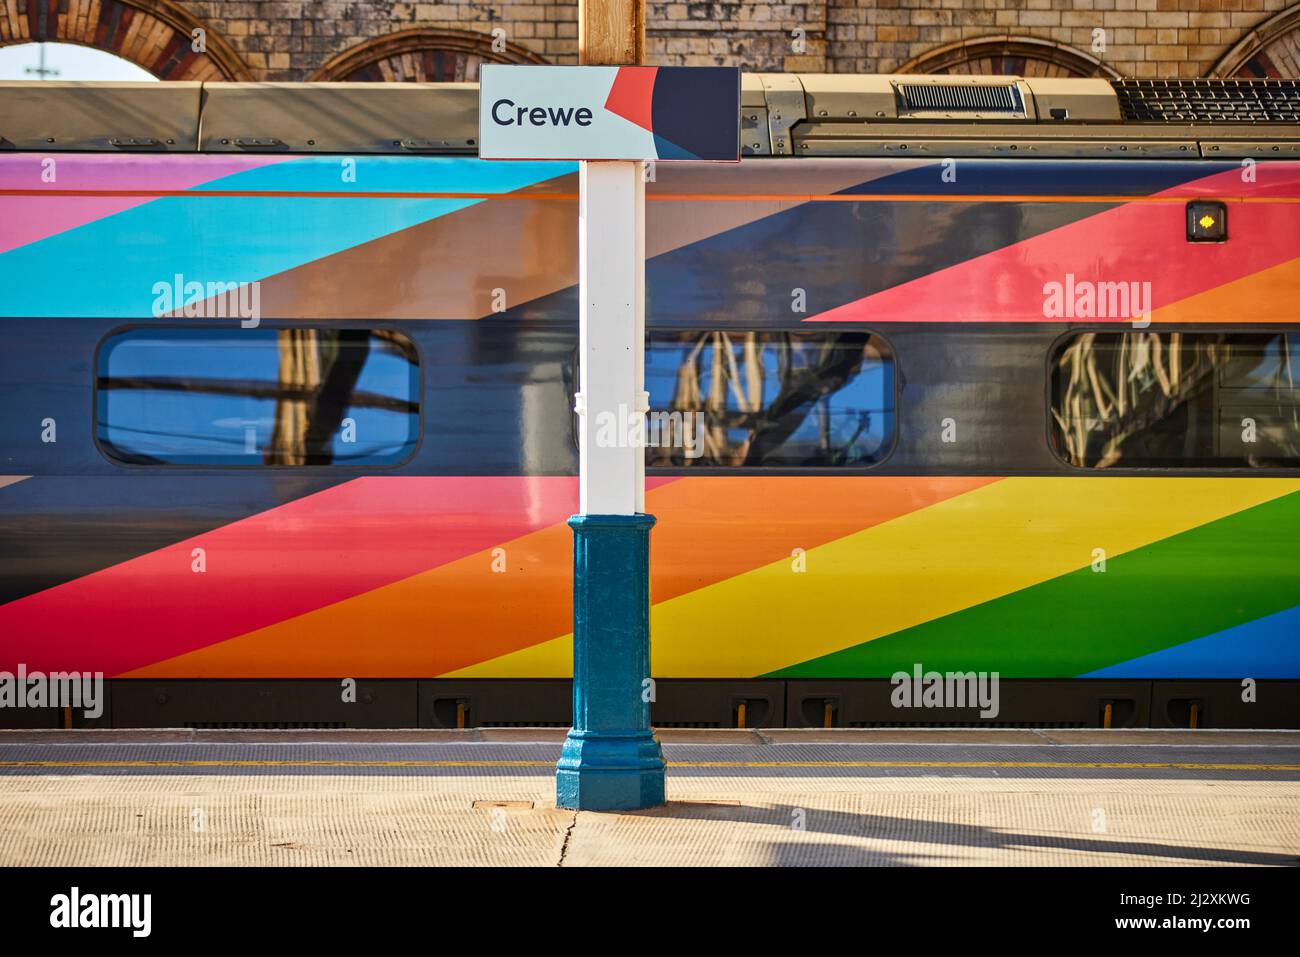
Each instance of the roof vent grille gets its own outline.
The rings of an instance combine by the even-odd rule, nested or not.
[[[1024,114],[1024,105],[1017,85],[935,84],[898,84],[898,89],[903,101],[903,109],[907,112],[973,113],[1019,115]]]
[[[1112,80],[1124,120],[1144,122],[1265,122],[1300,123],[1300,80],[1256,79],[1194,79],[1148,80]]]

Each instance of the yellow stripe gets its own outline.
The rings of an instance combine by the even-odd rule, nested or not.
[[[456,678],[487,678],[510,677],[545,678],[567,678],[572,676],[572,632],[563,636],[521,649],[511,653],[446,673],[439,677]],[[653,636],[655,632],[654,611],[652,607],[652,650],[654,645]]]
[[[806,572],[794,572],[792,560],[783,560],[652,607],[652,672],[659,677],[734,677],[760,675],[968,608],[1090,565],[1098,547],[1110,558],[1300,489],[1300,479],[1127,477],[1011,477],[806,551]],[[568,635],[451,673],[449,677],[559,677],[571,674],[572,638]],[[797,526],[789,529],[789,549],[802,547]],[[779,525],[780,519],[755,516],[754,521]]]
[[[669,761],[668,768],[801,768],[814,769],[837,768],[922,768],[953,769],[971,768],[1014,769],[1156,769],[1285,771],[1300,771],[1300,765],[1242,763],[1129,762],[969,761]],[[290,768],[358,768],[401,767],[434,768],[555,768],[556,761],[502,760],[480,760],[472,761],[438,760],[383,761],[375,760],[290,760],[220,760],[44,761],[0,761],[0,768],[111,768],[130,769],[208,767],[227,768],[281,767]]]

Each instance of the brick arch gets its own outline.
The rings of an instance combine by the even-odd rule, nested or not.
[[[920,74],[1013,75],[1032,77],[1119,77],[1119,73],[1093,56],[1069,45],[1035,37],[1000,35],[972,38],[954,42],[923,53],[898,67],[894,72]]]
[[[163,80],[249,80],[253,77],[234,49],[219,35],[171,0],[12,0],[0,4],[0,45],[36,42],[64,42],[101,49],[137,65]],[[205,53],[192,51],[194,29],[205,29]]]
[[[1283,10],[1252,29],[1211,68],[1207,75],[1211,77],[1271,78],[1300,78],[1300,3]]]
[[[362,42],[335,56],[311,76],[312,81],[438,82],[478,80],[478,67],[483,63],[545,64],[548,60],[519,45],[506,42],[503,50],[494,50],[492,34],[475,31],[416,27],[391,33]]]

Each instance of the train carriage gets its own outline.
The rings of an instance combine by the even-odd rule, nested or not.
[[[740,164],[666,163],[646,171],[647,471],[656,724],[708,726],[990,725],[1300,727],[1300,82],[751,75],[744,78]],[[576,512],[577,174],[573,163],[479,161],[473,85],[118,84],[10,84],[0,95],[0,671],[103,672],[111,702],[100,723],[124,727],[569,725],[572,513]],[[999,709],[896,707],[897,675],[998,674]],[[63,723],[63,714],[3,709],[0,723]]]

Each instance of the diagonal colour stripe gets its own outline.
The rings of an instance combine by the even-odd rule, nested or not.
[[[781,677],[883,677],[921,664],[928,671],[996,671],[1007,678],[1034,678],[1082,675],[1126,659],[1154,652],[1294,606],[1300,598],[1300,555],[1292,546],[1300,529],[1300,494],[1292,493],[1120,554],[1108,548],[1105,572],[1085,567],[995,600],[776,672]],[[1229,671],[1194,675],[1199,678],[1253,677],[1254,656],[1242,653],[1228,663]],[[1278,648],[1289,647],[1293,662],[1300,636],[1282,620],[1275,637]],[[1128,669],[1128,677],[1169,678],[1169,674]]]
[[[1246,622],[1205,636],[1089,672],[1080,677],[1097,678],[1133,678],[1196,679],[1214,677],[1250,677],[1256,679],[1300,679],[1300,605]]]
[[[717,677],[767,674],[796,662],[872,640],[1089,565],[1098,546],[1113,556],[1299,489],[1300,480],[1084,477],[1009,478],[807,552],[807,572],[793,574],[789,562],[781,562],[655,607],[653,659],[655,675]]]
[[[154,200],[150,195],[130,195],[142,190],[187,190],[251,168],[286,161],[284,156],[170,156],[164,161],[136,155],[67,155],[17,154],[0,156],[0,187],[5,215],[0,218],[0,253],[99,221]],[[33,183],[42,187],[24,195],[4,195],[6,191],[33,187]],[[103,195],[79,196],[76,192],[90,188]]]
[[[1233,325],[1268,321],[1271,316],[1289,322],[1296,319],[1295,305],[1300,287],[1300,258],[1296,258],[1225,283],[1156,309],[1151,317],[1154,323],[1211,323],[1219,325]]]
[[[521,203],[482,202],[270,276],[262,284],[263,315],[301,318],[347,316],[431,319],[570,317],[577,315],[576,304],[555,306],[554,294],[576,285],[578,277],[576,232],[577,174],[569,174],[509,193]],[[760,165],[721,170],[714,164],[664,165],[648,188],[648,199],[664,198],[647,206],[646,255],[651,258],[799,205],[804,200],[798,195],[761,199],[766,194],[781,192],[781,171]],[[800,185],[816,192],[837,190],[871,176],[887,176],[915,161],[896,161],[851,169],[810,160],[800,164]],[[510,312],[497,313],[493,301],[495,288],[508,289]],[[482,282],[481,268],[491,261],[493,282]],[[400,283],[394,276],[394,264],[402,264]]]
[[[651,540],[651,602],[662,602],[693,593],[776,560],[788,560],[794,548],[809,549],[999,480],[992,478],[861,478],[774,478],[750,477],[686,479],[647,498],[647,506],[658,518]],[[562,635],[448,674],[444,677],[565,677],[572,673],[572,623],[566,621]],[[733,675],[745,666],[743,657],[733,663]],[[780,513],[770,511],[774,500],[785,503]]]
[[[1091,564],[1093,548],[1102,547],[1112,556],[1299,489],[1300,480],[1266,479],[1119,478],[1007,478],[806,551],[806,572],[795,572],[789,557],[661,603],[652,588],[652,667],[656,677],[734,678],[762,675],[964,609]],[[572,662],[571,636],[565,636],[450,675],[454,677],[540,677],[568,675]]]
[[[305,677],[473,674],[476,665],[546,642],[571,630],[572,531],[561,522],[346,600],[133,672],[131,677]],[[651,538],[652,594],[660,601],[703,587],[789,554],[791,540],[811,547],[996,480],[987,478],[904,479],[824,477],[707,476],[648,480],[647,506],[658,520]],[[788,503],[777,521],[753,522],[774,499]],[[363,647],[355,641],[358,634],[370,635]]]
[[[577,482],[571,477],[462,477],[440,478],[387,476],[359,478],[0,607],[0,668],[23,663],[31,670],[103,671],[110,677],[339,601],[565,519],[577,509]],[[203,571],[196,571],[196,549],[202,549]]]
[[[1035,322],[1071,318],[1045,315],[1046,285],[1065,281],[1149,283],[1152,310],[1160,308],[1300,256],[1300,206],[1230,203],[1228,243],[1187,243],[1182,204],[1129,202],[1053,229],[810,316],[805,322],[1000,321]],[[1242,185],[1238,171],[1223,172],[1167,191],[1172,198],[1199,196],[1217,188],[1229,194],[1273,194],[1300,186],[1300,164],[1285,164],[1256,186]],[[1136,312],[1127,314],[1078,318],[1127,323]],[[1273,317],[1255,313],[1253,321],[1287,321],[1293,318],[1288,311]]]
[[[100,477],[91,482],[81,475],[40,475],[0,495],[0,606],[130,560],[345,482],[348,476],[329,471],[294,475],[273,469],[245,470],[237,476],[227,474],[187,475],[181,492],[175,475],[144,472]]]
[[[487,163],[468,158],[441,157],[434,161],[413,163],[406,157],[356,157],[356,178],[345,181],[340,160],[332,157],[303,157],[226,176],[219,187],[252,191],[280,189],[322,193],[317,196],[235,196],[204,200],[205,185],[181,195],[157,199],[102,220],[0,254],[0,284],[6,289],[2,314],[71,317],[91,315],[136,318],[149,315],[156,296],[152,287],[177,275],[195,281],[252,282],[474,204],[484,200],[359,198],[343,203],[335,200],[350,190],[367,191],[406,187],[434,191],[451,187],[508,193],[570,171],[570,163]],[[101,253],[106,247],[116,250],[110,263]],[[70,271],[78,275],[75,284],[65,281]]]

